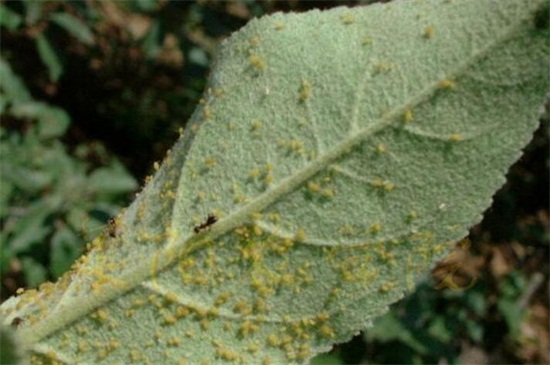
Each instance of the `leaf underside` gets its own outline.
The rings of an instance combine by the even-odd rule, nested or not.
[[[481,216],[504,181],[504,173],[517,158],[537,125],[538,109],[547,90],[548,28],[540,26],[541,1],[401,1],[351,9],[343,7],[300,14],[276,14],[253,21],[223,43],[206,91],[183,136],[132,205],[117,218],[115,224],[93,242],[92,248],[57,284],[48,284],[5,302],[0,312],[9,323],[15,316],[24,320],[15,333],[24,340],[32,362],[89,363],[302,363],[358,332],[414,286],[414,279],[433,265]]]

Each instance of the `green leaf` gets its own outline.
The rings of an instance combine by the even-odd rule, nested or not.
[[[422,342],[422,338],[418,339],[412,331],[398,318],[393,313],[389,313],[377,319],[373,327],[368,330],[365,334],[365,339],[370,341],[374,340],[384,342],[399,341],[414,349],[416,353],[420,353],[423,354],[427,352],[426,344]]]
[[[24,84],[18,76],[14,73],[9,64],[4,59],[0,57],[0,78],[2,82],[0,86],[1,89],[5,95],[6,99],[12,102],[26,102],[31,100],[31,96]]]
[[[309,363],[312,365],[342,365],[345,363],[342,359],[335,355],[331,354],[322,354],[312,359],[313,360]]]
[[[158,8],[159,4],[157,0],[137,0],[134,4],[138,9],[144,12],[148,12],[153,11]]]
[[[68,270],[72,264],[78,257],[81,251],[78,236],[70,229],[66,227],[63,227],[56,230],[51,240],[52,244],[51,257],[51,271],[57,278]]]
[[[127,193],[136,189],[137,188],[137,184],[134,178],[130,175],[128,173],[122,164],[115,162],[113,162],[110,166],[96,169],[91,173],[89,183],[92,190],[99,193],[113,195]]]
[[[42,283],[46,280],[46,274],[47,276],[46,270],[41,264],[34,259],[30,257],[23,257],[21,261],[22,271],[25,277],[25,281],[30,287],[34,287]]]
[[[23,0],[23,4],[25,8],[25,22],[29,25],[33,25],[37,23],[41,18],[43,14],[43,8],[44,2],[37,1],[31,0]]]
[[[86,24],[79,19],[68,13],[54,13],[50,15],[50,19],[55,23],[66,30],[72,35],[83,43],[87,45],[94,45],[94,37],[92,31],[88,28]]]
[[[153,59],[158,56],[160,50],[162,46],[161,41],[163,37],[161,25],[159,20],[153,21],[147,34],[144,38],[142,42],[143,46],[142,47],[146,54],[149,58]]]
[[[55,51],[51,45],[49,41],[43,34],[39,34],[36,38],[36,44],[39,56],[44,65],[48,68],[49,75],[50,81],[56,82],[62,74],[63,70],[61,63]]]
[[[537,125],[538,110],[547,91],[548,29],[537,28],[535,20],[540,1],[446,1],[403,2],[352,9],[344,8],[300,14],[276,14],[251,22],[222,45],[203,100],[188,124],[186,135],[176,144],[162,166],[136,199],[94,243],[91,250],[58,282],[24,294],[2,307],[5,316],[28,317],[27,325],[18,330],[35,357],[70,363],[302,363],[361,330],[412,287],[416,276],[430,268],[478,220]]]
[[[51,228],[45,223],[46,219],[53,213],[53,209],[49,205],[38,202],[24,208],[23,212],[18,214],[25,214],[17,220],[10,229],[12,234],[9,241],[9,246],[13,253],[16,254],[31,249],[32,246],[40,244],[50,232]]]
[[[24,103],[19,103],[14,106],[11,111],[12,115],[19,118],[26,118],[39,121],[38,126],[38,137],[43,140],[60,137],[65,133],[70,124],[70,118],[66,112],[63,109],[52,106],[42,102],[29,101]]]
[[[2,4],[0,4],[0,25],[11,31],[17,29],[22,22],[22,17],[18,14]]]

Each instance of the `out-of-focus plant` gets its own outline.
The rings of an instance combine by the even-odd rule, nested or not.
[[[27,285],[36,286],[47,279],[56,278],[66,271],[83,250],[82,244],[104,226],[107,219],[118,211],[123,197],[137,188],[137,183],[119,162],[110,157],[101,146],[78,146],[71,155],[60,141],[70,124],[70,118],[63,109],[33,99],[24,84],[5,60],[0,59],[0,114],[2,118],[0,129],[1,182],[0,187],[1,257],[2,277],[10,270],[10,263],[20,263]],[[87,162],[92,154],[103,161],[95,166]]]
[[[21,1],[22,8],[20,13],[13,10],[4,4],[0,4],[0,26],[12,31],[14,31],[21,27],[24,27],[29,36],[33,38],[39,56],[43,64],[47,67],[50,81],[57,82],[62,75],[64,70],[63,63],[61,56],[56,50],[51,40],[54,33],[60,29],[79,40],[83,45],[90,45],[94,44],[94,37],[92,32],[85,22],[78,17],[68,12],[63,11],[57,7],[55,3],[51,3],[36,1]],[[91,18],[93,14],[86,11],[80,12]],[[87,6],[83,3],[82,9],[89,10]]]

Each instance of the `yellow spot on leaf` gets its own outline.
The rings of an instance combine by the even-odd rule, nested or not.
[[[364,46],[371,45],[373,42],[372,38],[370,37],[364,37],[361,43]]]
[[[300,228],[295,234],[294,239],[299,242],[301,242],[305,241],[306,237],[306,233],[304,229]]]
[[[376,147],[377,152],[381,154],[387,152],[387,147],[383,144],[378,144],[377,149]]]
[[[341,15],[340,16],[340,20],[346,25],[347,25],[351,24],[355,22],[355,17],[351,14],[343,14]]]
[[[268,66],[267,65],[264,59],[261,57],[255,54],[251,54],[248,59],[250,64],[250,65],[259,70],[262,70],[266,68]]]
[[[268,335],[267,340],[268,344],[274,347],[278,347],[282,342],[280,338],[275,334],[271,333],[273,334]]]
[[[452,80],[446,79],[439,81],[439,88],[444,89],[453,89],[456,85],[454,81]]]
[[[370,229],[369,229],[371,233],[375,234],[379,232],[380,231],[382,227],[380,223],[376,223],[372,225],[371,225]]]
[[[261,127],[262,127],[262,122],[259,120],[253,120],[251,126],[251,130],[254,132],[258,132]]]
[[[240,332],[242,336],[246,336],[251,333],[255,333],[255,332],[259,331],[259,326],[250,321],[246,321],[241,325]]]
[[[391,282],[386,282],[388,283],[383,284],[379,287],[379,291],[383,293],[389,292],[391,290],[395,287],[395,284]]]
[[[179,346],[181,343],[181,339],[179,338],[174,337],[167,340],[167,344],[170,346]]]
[[[372,186],[376,188],[380,188],[388,192],[390,192],[394,189],[395,185],[389,182],[381,179],[375,179],[371,184]]]
[[[212,168],[217,165],[217,161],[212,157],[206,157],[204,161],[204,165],[208,168]]]
[[[430,25],[431,26],[427,26],[424,30],[424,35],[423,33],[424,38],[429,39],[433,37],[434,35],[434,27]]]
[[[410,123],[413,119],[413,112],[410,108],[405,111],[403,118],[404,123]]]
[[[310,98],[312,91],[312,87],[311,83],[307,80],[303,79],[301,83],[300,94],[300,101],[303,102],[304,102]]]
[[[456,133],[454,133],[449,136],[449,140],[453,142],[458,142],[464,140],[464,136],[462,134]]]
[[[335,333],[333,329],[328,325],[324,324],[319,329],[320,334],[324,337],[331,338],[335,337]]]
[[[260,177],[261,176],[261,172],[260,169],[256,168],[251,170],[250,170],[248,175],[250,179],[251,178],[255,179]]]

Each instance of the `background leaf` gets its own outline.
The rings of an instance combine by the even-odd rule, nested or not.
[[[6,27],[8,30],[12,31],[16,29],[21,24],[22,20],[21,16],[15,12],[11,10],[2,4],[0,4],[0,26]]]
[[[225,44],[201,108],[194,115],[190,132],[174,149],[160,171],[108,234],[97,239],[94,247],[66,280],[20,297],[21,314],[35,317],[22,331],[30,344],[51,336],[33,347],[35,353],[68,361],[165,361],[188,360],[301,362],[362,328],[413,283],[414,276],[443,254],[450,242],[464,235],[465,229],[475,222],[533,128],[538,106],[547,87],[543,78],[547,53],[545,36],[534,32],[531,9],[513,2],[462,2],[458,4],[404,4],[371,7],[369,11],[341,9],[298,16],[275,16],[252,23]],[[211,212],[221,219],[199,235],[193,234]],[[63,346],[65,336],[78,336],[82,343]],[[39,312],[43,292],[51,310],[47,314]],[[140,325],[138,332],[121,324],[129,320]],[[98,326],[102,341],[95,340]],[[319,51],[319,42],[328,46]]]
[[[83,44],[90,45],[94,44],[94,39],[92,31],[81,21],[77,18],[67,13],[55,13],[50,15],[50,19],[55,23],[66,30],[75,37],[80,40]]]
[[[47,38],[43,34],[39,34],[36,38],[36,44],[38,52],[40,58],[44,64],[48,68],[49,76],[50,80],[54,82],[59,79],[63,72],[63,68],[60,60],[54,49]]]

